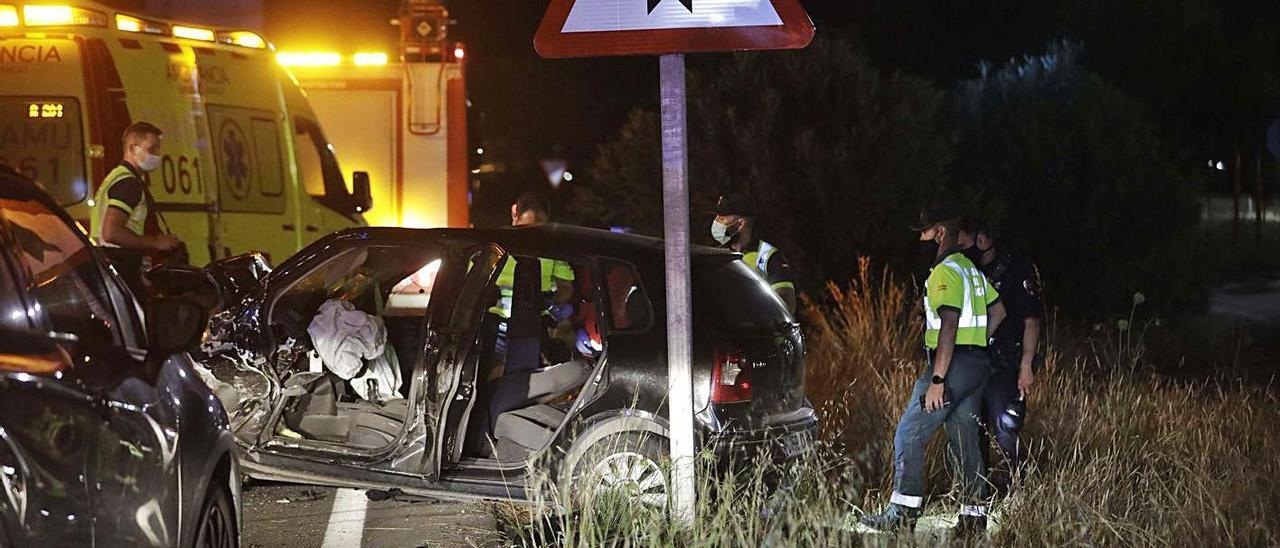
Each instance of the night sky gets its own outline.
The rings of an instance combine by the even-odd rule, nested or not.
[[[1083,43],[1086,66],[1151,108],[1175,149],[1188,158],[1222,158],[1239,148],[1258,148],[1280,105],[1280,55],[1276,44],[1280,26],[1280,2],[1256,0],[1127,0],[1122,2],[985,0],[977,3],[941,0],[803,0],[821,35],[837,35],[852,40],[884,71],[901,70],[924,76],[946,90],[957,80],[977,75],[980,61],[1002,62],[1012,57],[1040,52],[1054,39]],[[548,2],[544,0],[455,0],[448,6],[457,23],[451,35],[467,44],[472,142],[489,152],[484,161],[500,161],[521,174],[515,186],[537,185],[536,159],[563,156],[578,173],[591,161],[599,144],[614,135],[632,109],[657,105],[655,58],[609,58],[547,61],[536,56],[531,41]],[[321,48],[350,52],[367,49],[396,51],[397,30],[388,24],[400,3],[396,0],[362,0],[359,4],[338,0],[265,0],[266,35],[286,49]],[[690,66],[707,68],[718,57],[704,54],[691,57]],[[510,200],[511,188],[504,188],[494,200]]]

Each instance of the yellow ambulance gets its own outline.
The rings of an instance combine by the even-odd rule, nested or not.
[[[122,12],[92,2],[28,3],[0,0],[0,161],[42,182],[67,210],[87,227],[94,193],[102,179],[120,160],[122,131],[133,122],[149,121],[165,131],[162,166],[150,174],[150,189],[166,225],[187,244],[193,265],[249,251],[261,251],[275,264],[322,235],[338,229],[365,224],[362,214],[371,207],[368,175],[356,172],[349,186],[317,118],[295,79],[275,62],[272,45],[254,32],[185,25]]]

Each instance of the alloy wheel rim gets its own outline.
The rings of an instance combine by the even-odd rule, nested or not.
[[[233,532],[228,529],[229,522],[220,505],[216,504],[211,504],[205,513],[197,545],[203,548],[234,548]]]
[[[607,492],[618,492],[632,500],[656,509],[666,509],[668,492],[666,475],[658,464],[651,459],[641,454],[633,452],[619,452],[608,456],[595,465],[592,471],[592,497]]]

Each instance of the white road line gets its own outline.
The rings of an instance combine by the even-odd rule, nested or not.
[[[341,488],[336,490],[333,506],[322,546],[324,548],[360,548],[365,523],[368,500],[364,490]]]

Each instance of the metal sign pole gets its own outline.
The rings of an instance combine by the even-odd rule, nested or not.
[[[667,337],[668,341],[670,450],[672,463],[670,487],[672,519],[678,524],[689,526],[693,523],[696,498],[694,474],[694,443],[691,369],[692,327],[690,276],[690,253],[685,66],[683,54],[660,55],[660,88],[662,143],[664,226],[666,266]]]

